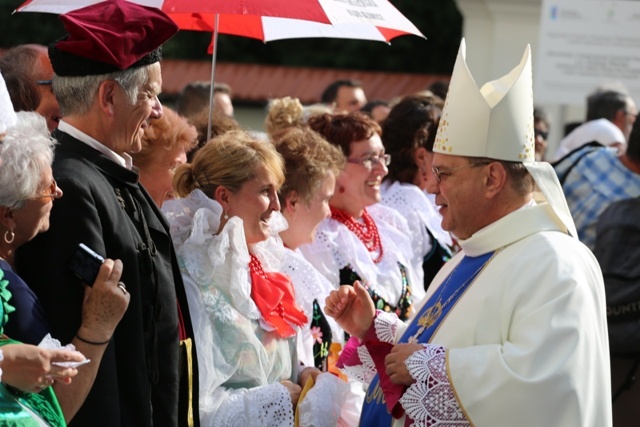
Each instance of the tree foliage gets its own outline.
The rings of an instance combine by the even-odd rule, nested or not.
[[[392,0],[393,4],[414,23],[427,39],[411,36],[404,36],[394,39],[389,46],[381,42],[328,39],[301,39],[277,41],[266,44],[257,40],[220,34],[218,41],[218,61],[350,69],[429,73],[451,73],[461,35],[462,19],[453,0]],[[36,43],[47,44],[63,35],[64,29],[55,15],[36,13],[10,13],[24,0],[0,0],[0,49],[23,43]],[[212,34],[187,31],[182,31],[164,46],[164,56],[170,58],[195,59],[205,59]]]

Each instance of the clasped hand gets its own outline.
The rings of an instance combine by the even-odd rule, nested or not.
[[[413,343],[405,343],[403,344],[396,344],[385,358],[385,362],[386,372],[392,383],[408,386],[415,382],[406,365],[406,360],[417,351],[425,349],[422,345]]]
[[[375,316],[375,307],[367,290],[359,281],[355,281],[353,286],[347,285],[343,285],[337,290],[331,291],[325,302],[325,306],[324,310],[326,314],[334,318],[339,325],[349,334],[362,340],[372,324]]]
[[[325,313],[334,318],[339,325],[349,334],[362,340],[372,325],[375,315],[375,308],[367,289],[357,280],[353,286],[345,285],[331,292],[325,301]],[[415,352],[424,349],[421,344],[396,344],[385,358],[386,372],[394,384],[411,385],[414,381],[406,366],[406,360]]]

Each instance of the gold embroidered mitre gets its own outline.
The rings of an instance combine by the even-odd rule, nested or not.
[[[472,157],[481,157],[504,161],[521,162],[532,176],[539,190],[553,210],[557,218],[564,226],[567,233],[577,238],[577,233],[560,184],[552,167],[547,162],[536,162],[534,155],[533,96],[530,46],[527,45],[521,62],[505,76],[487,83],[479,89],[468,68],[465,60],[466,46],[463,39],[458,53],[434,146],[433,152],[449,155]]]
[[[533,96],[530,48],[527,44],[521,63],[503,77],[486,83],[479,89],[466,64],[466,44],[463,38],[453,70],[448,93],[434,144],[433,152],[459,156],[484,157],[499,160],[523,162],[534,162]]]

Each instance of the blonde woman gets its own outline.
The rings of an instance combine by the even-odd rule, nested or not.
[[[312,368],[300,370],[295,354],[297,329],[308,322],[304,312],[296,303],[292,284],[289,278],[277,272],[285,253],[277,234],[287,226],[281,214],[277,192],[284,181],[282,158],[271,144],[258,141],[242,131],[232,131],[211,140],[197,152],[192,161],[178,168],[174,178],[174,188],[179,199],[166,202],[163,209],[169,220],[186,288],[198,351],[201,426],[293,426],[293,415],[301,390],[309,375],[320,373]]]

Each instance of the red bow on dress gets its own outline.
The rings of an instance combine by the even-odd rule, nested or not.
[[[262,267],[261,263],[255,255],[250,254],[251,260],[249,264],[252,284],[251,297],[258,308],[265,321],[274,327],[277,334],[280,338],[287,338],[293,336],[296,332],[292,325],[302,326],[307,323],[307,318],[302,309],[295,304],[293,285],[289,277],[283,274],[275,272],[265,272]]]

